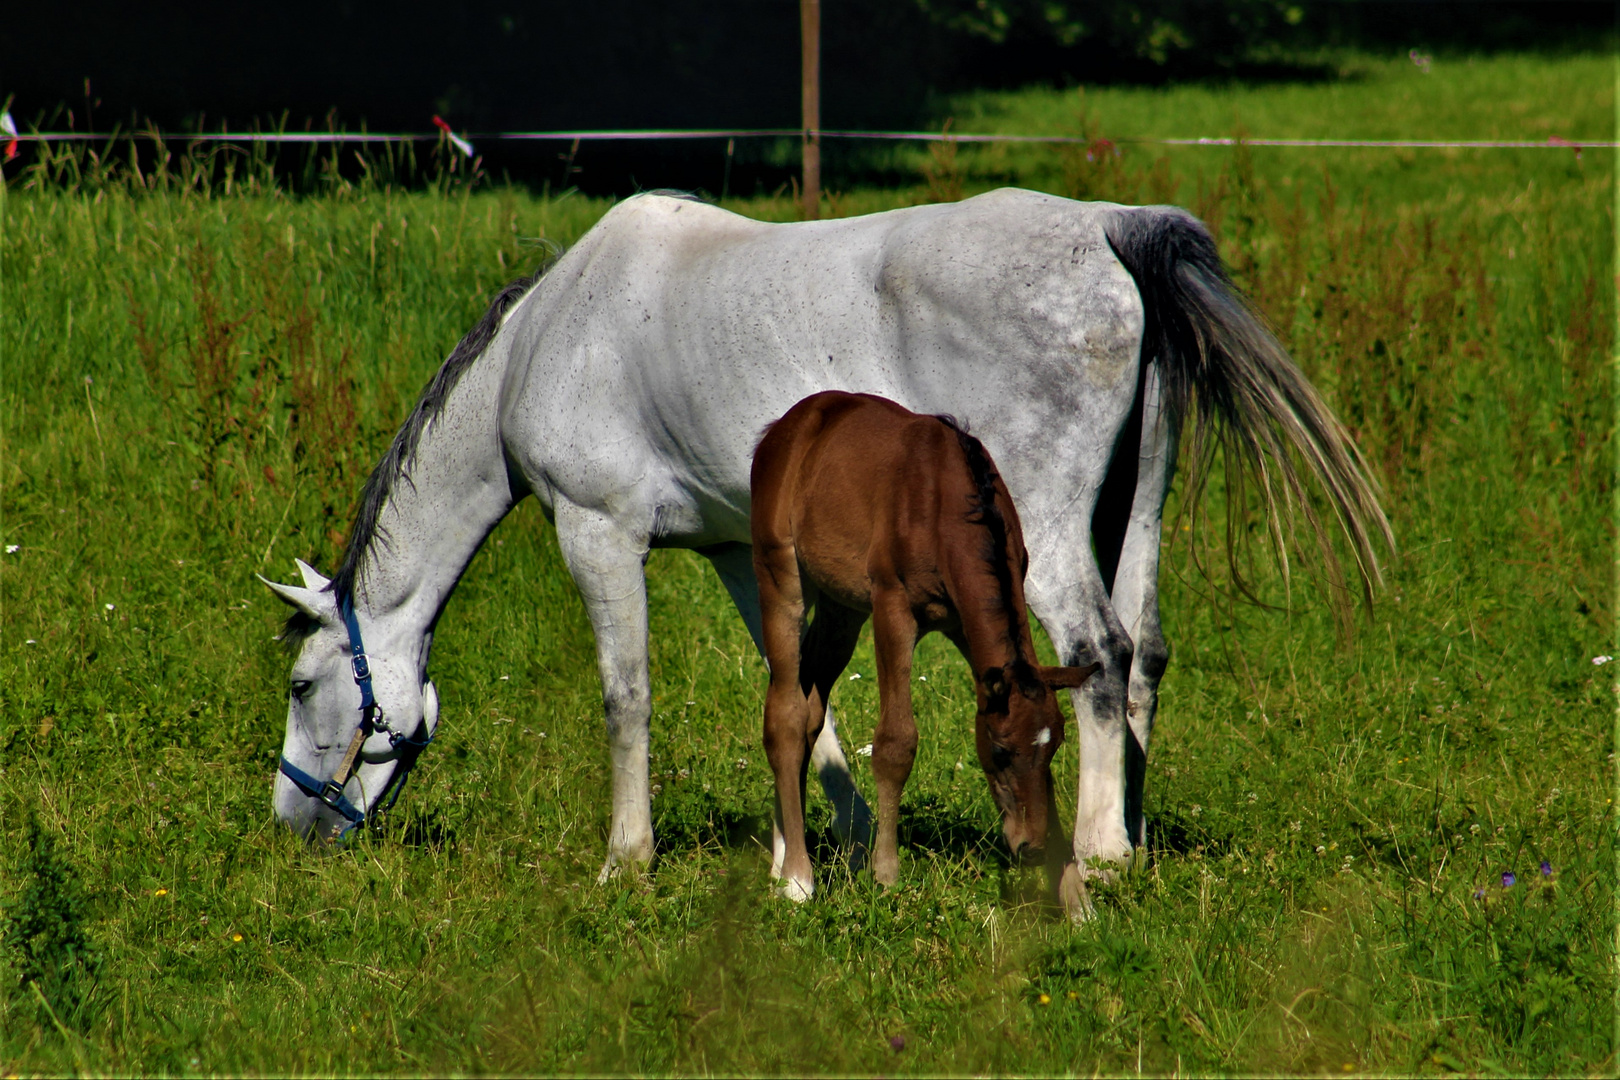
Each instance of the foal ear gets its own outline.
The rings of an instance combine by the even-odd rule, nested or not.
[[[323,623],[335,624],[341,620],[331,593],[273,582],[259,575],[254,575],[280,599],[304,614]]]
[[[1082,667],[1065,666],[1041,667],[1039,671],[1040,678],[1052,689],[1072,689],[1082,687],[1090,677],[1101,669],[1101,663],[1094,662]]]
[[[1004,699],[1008,693],[1008,685],[1004,669],[1000,666],[993,666],[985,670],[980,680],[985,689],[987,696],[992,702]]]

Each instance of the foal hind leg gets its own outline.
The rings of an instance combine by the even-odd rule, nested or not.
[[[838,738],[834,711],[823,693],[824,719],[811,751],[810,762],[833,809],[832,829],[841,844],[849,849],[851,868],[857,871],[864,862],[871,836],[871,812],[855,783]],[[735,542],[701,551],[712,563],[746,624],[758,650],[765,655],[761,626],[760,598],[752,561],[752,547]],[[773,848],[773,870],[779,872],[782,856],[779,833]]]
[[[584,601],[594,632],[612,762],[612,807],[607,858],[597,881],[603,883],[627,866],[640,870],[650,863],[654,855],[648,775],[649,729],[651,710],[648,658],[648,630],[644,562],[648,551],[645,539],[633,536],[609,515],[574,505],[558,495],[555,507],[555,522],[561,551]]]
[[[756,547],[754,555],[757,576],[764,582],[761,592],[761,631],[770,673],[764,711],[763,738],[765,752],[774,776],[775,803],[772,877],[781,881],[780,892],[789,899],[802,903],[814,893],[814,882],[804,832],[804,782],[809,753],[809,706],[802,679],[804,620],[810,600],[800,576],[795,549],[790,541],[784,540],[766,548]]]
[[[814,619],[807,631],[801,649],[800,683],[805,693],[807,708],[807,738],[811,747],[810,762],[822,772],[824,788],[827,770],[817,763],[815,748],[821,746],[831,726],[830,694],[841,673],[846,669],[856,647],[867,615],[838,604],[822,596],[816,601]],[[864,803],[855,792],[840,751],[838,760],[862,813],[861,837],[851,845],[846,837],[839,838],[848,847],[850,868],[855,873],[864,864],[870,832],[870,816]],[[834,830],[838,828],[835,809]]]

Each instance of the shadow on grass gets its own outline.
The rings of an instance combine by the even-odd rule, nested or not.
[[[1196,822],[1175,812],[1147,816],[1147,846],[1151,858],[1156,859],[1164,855],[1184,857],[1194,853],[1219,854],[1232,848],[1236,839],[1232,830],[1212,827],[1212,823]]]

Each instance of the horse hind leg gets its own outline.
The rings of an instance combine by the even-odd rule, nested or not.
[[[612,762],[612,808],[607,857],[597,882],[603,883],[628,868],[639,872],[649,865],[654,855],[649,782],[649,735],[651,703],[648,657],[648,621],[644,565],[648,548],[644,537],[636,537],[608,514],[576,506],[560,496],[556,500],[555,520],[560,549],[584,601],[594,632]]]
[[[849,851],[851,870],[858,871],[864,863],[871,839],[872,817],[869,807],[857,788],[838,737],[834,709],[823,695],[823,721],[810,755],[810,763],[833,810],[832,829],[840,844]],[[711,561],[743,619],[761,655],[765,655],[761,626],[760,598],[752,561],[752,547],[739,542],[701,551]],[[773,870],[780,871],[782,851],[779,834],[773,846]]]
[[[1125,816],[1131,842],[1138,857],[1145,852],[1147,839],[1144,805],[1147,755],[1158,703],[1158,687],[1170,657],[1160,621],[1158,583],[1163,507],[1174,470],[1178,434],[1173,420],[1163,411],[1158,368],[1154,365],[1144,373],[1143,412],[1136,483],[1112,581],[1112,602],[1115,612],[1135,644],[1125,705],[1128,728],[1125,750]]]

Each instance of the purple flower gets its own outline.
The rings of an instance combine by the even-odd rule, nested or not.
[[[1483,886],[1480,886],[1475,889],[1472,895],[1474,899],[1479,900],[1484,899],[1486,890]]]
[[[1510,888],[1514,886],[1517,880],[1514,872],[1510,871],[1504,871],[1501,877],[1502,888]]]
[[[1540,870],[1543,877],[1550,878],[1553,874],[1553,869],[1551,865],[1547,860],[1543,860],[1540,864]]]
[[[893,1035],[889,1040],[889,1045],[892,1051],[897,1053],[903,1051],[907,1042],[904,1037],[900,1035]]]

